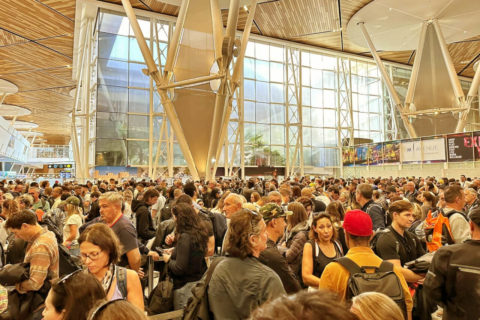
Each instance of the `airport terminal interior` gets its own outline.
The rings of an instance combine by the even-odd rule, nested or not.
[[[480,315],[480,247],[480,1],[474,0],[0,0],[0,248],[0,319],[36,320],[163,319],[360,319],[478,319]],[[11,266],[22,268],[25,278],[12,280]]]

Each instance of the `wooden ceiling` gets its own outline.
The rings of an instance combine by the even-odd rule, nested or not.
[[[76,0],[3,0],[0,9],[0,78],[11,81],[19,87],[19,92],[6,98],[4,103],[18,105],[30,109],[32,114],[18,119],[35,122],[40,126],[36,130],[44,133],[49,144],[63,144],[69,141],[71,120],[68,115],[73,106],[73,98],[68,94],[75,86],[72,75],[73,38]],[[370,56],[367,49],[353,45],[343,31],[350,18],[360,9],[373,0],[271,0],[258,5],[254,20],[253,33],[270,37],[367,56]],[[458,74],[473,78],[473,63],[480,58],[480,36],[448,46]],[[131,0],[133,6],[138,9],[157,12],[173,16],[178,15],[179,8],[156,0]],[[381,57],[386,60],[412,65],[415,55],[413,51],[401,51],[399,52],[380,52]],[[241,8],[239,19],[239,30],[243,29],[248,13]],[[120,4],[121,0],[102,0],[106,2]],[[225,24],[228,12],[223,10],[222,14]]]

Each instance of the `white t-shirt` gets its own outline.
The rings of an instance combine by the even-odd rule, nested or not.
[[[70,229],[69,225],[77,225],[78,229],[83,224],[82,217],[78,214],[72,214],[71,216],[66,219],[63,230],[63,236],[64,240],[68,239],[70,236]],[[77,228],[77,233],[75,238],[74,241],[76,241],[79,237],[79,233]]]

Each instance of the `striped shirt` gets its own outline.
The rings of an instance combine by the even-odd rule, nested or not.
[[[52,280],[58,278],[59,270],[59,258],[58,245],[54,233],[43,228],[28,241],[24,262],[30,262],[30,275],[29,279],[17,284],[16,288],[21,294],[29,291],[37,291],[42,287],[47,276],[50,273]]]

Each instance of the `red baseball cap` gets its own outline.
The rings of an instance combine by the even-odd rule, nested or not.
[[[373,226],[371,218],[366,212],[356,209],[357,210],[352,210],[346,213],[344,220],[343,225],[344,230],[348,233],[355,236],[370,236],[373,232]]]

